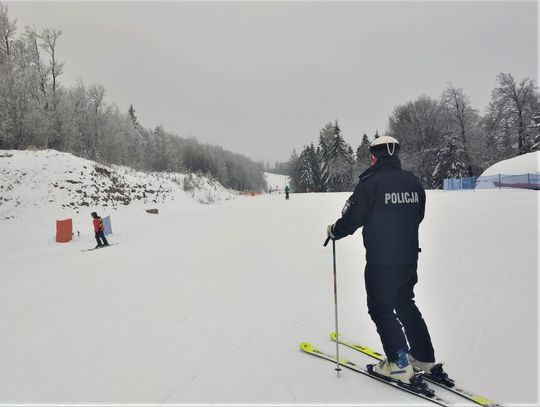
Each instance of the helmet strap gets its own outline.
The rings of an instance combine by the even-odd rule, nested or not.
[[[392,152],[390,152],[390,150],[389,143],[386,143],[387,150],[389,155],[392,156],[394,154],[396,146],[394,142],[392,145]]]

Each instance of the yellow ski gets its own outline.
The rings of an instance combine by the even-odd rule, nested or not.
[[[423,377],[428,381],[463,397],[484,407],[500,407],[500,405],[496,402],[470,391],[454,385],[450,386],[434,380],[424,373]],[[353,343],[343,339],[343,337],[339,334],[339,341],[336,332],[332,332],[330,335],[331,340],[367,355],[378,360],[383,360],[385,356],[366,346]]]
[[[352,362],[342,358],[341,357],[338,364],[342,366],[391,386],[427,400],[439,405],[447,407],[452,406],[452,403],[444,399],[437,396],[434,391],[428,388],[429,393],[431,396],[416,391],[406,384],[384,379],[378,376],[376,376],[370,373],[367,368],[357,365]],[[300,345],[300,349],[305,353],[336,363],[336,359],[335,356],[330,355],[316,348],[311,344],[307,342],[302,342]]]

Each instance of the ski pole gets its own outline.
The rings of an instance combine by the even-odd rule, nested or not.
[[[325,247],[326,247],[330,239],[329,235],[327,238],[328,239],[326,239],[324,244],[322,245]]]
[[[337,282],[336,261],[336,257],[335,240],[332,240],[333,256],[333,270],[334,292],[334,296],[335,326],[335,330],[337,337],[339,337],[338,322],[338,314],[337,291]],[[341,370],[339,362],[340,358],[339,357],[339,341],[336,340],[336,368],[335,368],[338,377]],[[331,237],[328,237],[323,245],[326,247]]]

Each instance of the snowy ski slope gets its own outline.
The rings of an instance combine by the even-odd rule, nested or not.
[[[271,187],[272,191],[279,191],[283,194],[285,186],[289,184],[288,176],[266,172],[264,173],[268,188],[270,189]]]
[[[30,207],[10,220],[0,220],[0,403],[188,403],[279,404],[430,405],[422,400],[346,370],[337,379],[332,365],[303,354],[297,346],[305,340],[330,353],[336,348],[327,337],[334,327],[331,249],[322,247],[326,226],[337,218],[348,193],[310,194],[293,194],[288,202],[279,194],[245,197],[205,206],[192,200],[159,202],[160,215],[148,215],[138,205],[121,206],[114,214],[114,233],[109,240],[120,245],[90,252],[80,251],[94,245],[88,207],[76,218],[82,235],[70,244],[54,243],[54,213]],[[439,359],[446,361],[446,369],[461,385],[505,404],[538,404],[538,262],[537,218],[538,191],[491,190],[454,192],[428,191],[426,218],[421,228],[421,256],[416,300],[428,322]],[[377,333],[367,313],[363,280],[363,249],[359,232],[337,243],[340,329],[347,337],[380,349]],[[341,356],[359,362],[371,362],[358,353],[341,348]],[[511,367],[519,374],[520,380],[512,379]]]

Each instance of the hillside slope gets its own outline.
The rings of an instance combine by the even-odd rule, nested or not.
[[[190,197],[202,203],[209,203],[231,198],[233,195],[218,183],[201,176],[172,173],[145,173],[119,166],[106,166],[68,154],[52,150],[36,151],[16,151],[0,150],[0,219],[13,218],[26,214],[29,208],[46,209],[60,216],[67,216],[85,211],[95,210],[108,211],[132,204],[150,206],[172,201],[182,201]]]

